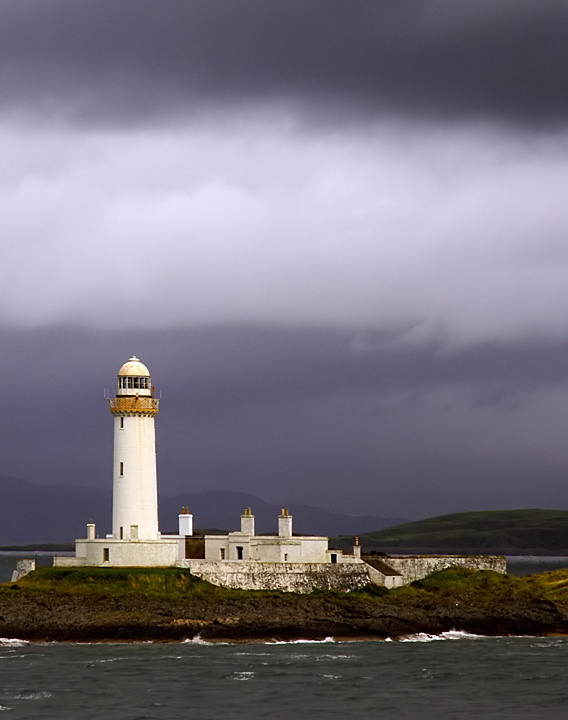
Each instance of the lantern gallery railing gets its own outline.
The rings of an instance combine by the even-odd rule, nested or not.
[[[156,415],[158,412],[159,400],[154,398],[135,396],[109,398],[110,408],[112,414],[119,414],[126,413],[150,415]]]

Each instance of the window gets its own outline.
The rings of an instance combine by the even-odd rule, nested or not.
[[[121,477],[124,475],[124,462],[120,462],[120,464],[119,473]]]
[[[237,559],[240,560],[244,559],[243,558],[243,547],[241,546],[236,546],[237,555]]]
[[[135,377],[133,379],[133,387],[136,389],[140,388],[139,387],[139,378]]]
[[[284,561],[287,562],[288,560],[288,553],[285,553],[284,556]]]
[[[220,550],[220,558],[221,560],[225,560],[225,550],[226,549],[222,548]]]
[[[124,536],[123,527],[121,526],[119,530],[119,535],[121,540],[122,540]]]
[[[333,553],[332,553],[330,557],[331,562],[332,564],[336,564],[337,562],[337,554]]]
[[[128,377],[128,388],[131,389],[133,388],[133,379],[132,377]]]
[[[124,427],[124,417],[121,417],[120,420],[120,429],[123,429]]]
[[[103,562],[109,562],[110,560],[110,555],[109,548],[103,548]]]

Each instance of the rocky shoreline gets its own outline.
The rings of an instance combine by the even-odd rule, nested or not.
[[[121,641],[181,641],[199,636],[206,641],[252,641],[339,638],[346,639],[386,639],[421,633],[436,634],[456,630],[481,635],[537,635],[568,634],[568,608],[563,599],[556,597],[559,579],[548,577],[546,581],[515,578],[490,572],[475,572],[454,569],[435,574],[411,587],[391,591],[375,588],[349,593],[319,592],[303,595],[290,593],[231,591],[215,587],[177,571],[148,574],[123,573],[103,582],[93,570],[88,576],[50,571],[38,571],[15,583],[0,585],[0,637],[14,637],[32,641],[114,642]]]

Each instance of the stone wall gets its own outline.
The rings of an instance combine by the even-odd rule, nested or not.
[[[21,559],[17,561],[16,568],[13,572],[11,580],[12,582],[16,582],[23,577],[36,569],[36,563],[35,559]]]
[[[382,558],[386,564],[403,575],[403,584],[408,584],[414,581],[425,577],[433,572],[454,566],[477,570],[491,570],[506,574],[506,558],[501,556],[471,555],[473,556],[413,555],[409,556],[389,556]]]
[[[212,562],[205,560],[188,560],[183,561],[183,566],[188,568],[192,574],[219,586],[238,589],[258,590],[268,589],[300,593],[309,593],[316,589],[348,591],[363,587],[371,583],[370,568],[364,563],[343,565],[326,563],[271,563],[239,561],[231,562]]]
[[[385,567],[382,573],[379,566],[373,567],[365,562],[336,563],[288,563],[247,561],[227,561],[223,562],[187,559],[180,563],[183,567],[187,567],[192,574],[216,585],[229,588],[255,590],[270,589],[288,592],[307,593],[315,589],[348,591],[363,587],[371,583],[390,588],[408,584],[433,572],[454,566],[477,570],[491,570],[506,573],[505,557],[492,556],[388,556],[380,559]],[[394,571],[389,575],[389,568]]]

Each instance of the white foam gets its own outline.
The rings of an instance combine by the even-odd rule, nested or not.
[[[15,638],[0,638],[0,647],[21,647],[29,644],[29,642],[27,641]]]
[[[12,699],[19,700],[34,700],[45,699],[53,697],[52,693],[45,691],[38,692],[25,692],[14,695]]]
[[[317,661],[340,660],[348,660],[352,659],[356,657],[356,655],[350,654],[324,654],[316,657],[315,660]]]
[[[450,640],[475,639],[485,638],[485,636],[468,633],[464,631],[460,631],[452,630],[437,634],[419,633],[414,635],[410,635],[399,638],[399,642],[426,642]]]
[[[267,644],[280,645],[285,645],[308,644],[314,644],[333,643],[338,642],[332,637],[327,637],[322,640],[315,640],[301,639],[286,641],[268,641]]]
[[[191,644],[203,646],[228,645],[232,643],[224,642],[214,642],[208,641],[203,639],[200,634],[198,634],[192,638],[188,638],[182,641],[181,640],[182,644]]]
[[[270,653],[264,652],[253,652],[241,651],[243,652],[238,652],[234,653],[235,655],[240,656],[248,656],[263,657],[270,656]]]
[[[235,672],[232,677],[233,680],[237,680],[244,681],[252,679],[253,676],[254,678],[255,673],[251,671],[241,671],[239,672]]]

